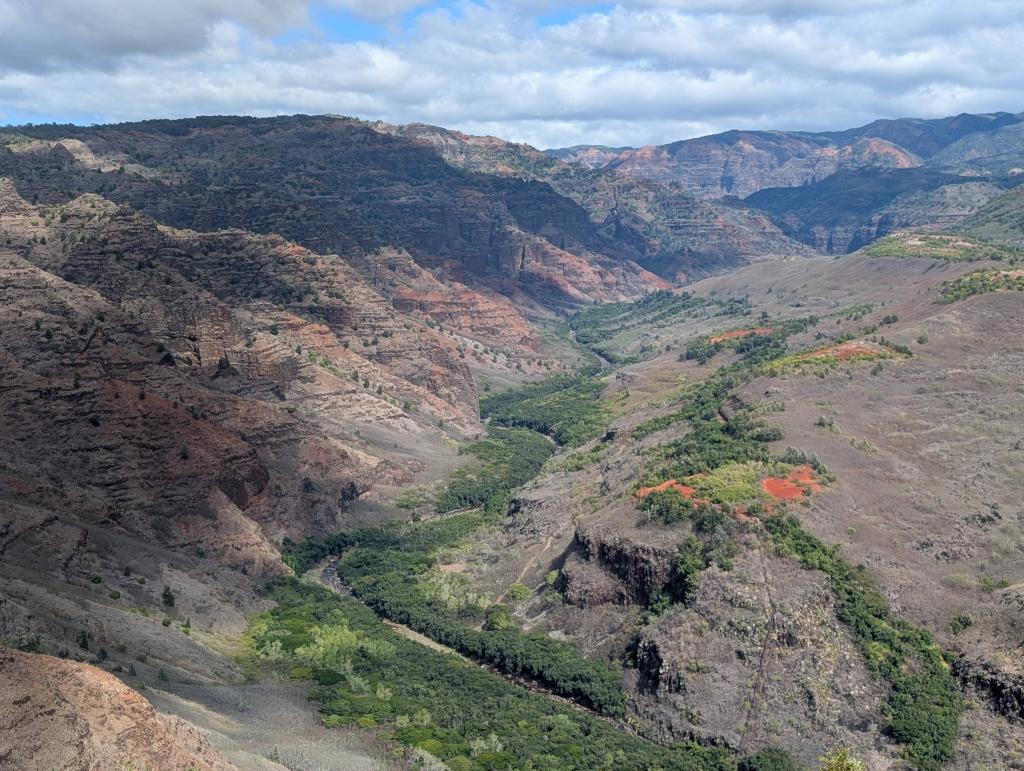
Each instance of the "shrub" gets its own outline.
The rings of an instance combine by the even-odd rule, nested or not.
[[[863,761],[859,759],[852,748],[844,747],[833,749],[830,753],[819,759],[821,764],[820,771],[867,771],[867,767]]]
[[[805,568],[821,570],[829,577],[838,600],[837,617],[849,626],[870,670],[890,684],[891,692],[884,711],[889,731],[897,741],[905,745],[907,758],[921,771],[937,771],[952,757],[963,700],[958,686],[941,651],[927,631],[915,627],[893,615],[886,599],[869,585],[861,570],[853,568],[838,556],[838,547],[828,547],[802,529],[794,516],[773,516],[764,520],[765,527],[781,550],[796,555]]]
[[[971,614],[967,612],[961,612],[954,617],[950,624],[950,629],[953,635],[957,635],[966,629],[972,626],[974,622]]]
[[[521,583],[513,583],[506,592],[505,596],[508,601],[515,603],[520,603],[528,599],[532,596],[532,590],[527,586]]]
[[[801,771],[796,764],[785,751],[777,748],[766,748],[751,756],[740,761],[737,767],[737,771]]]

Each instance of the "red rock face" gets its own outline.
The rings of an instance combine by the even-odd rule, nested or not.
[[[375,484],[408,480],[410,469],[387,459],[387,452],[360,439],[354,428],[368,424],[397,436],[437,435],[437,421],[463,436],[478,432],[476,387],[454,341],[397,314],[389,301],[368,287],[351,267],[280,239],[233,232],[200,235],[161,228],[147,218],[91,195],[46,212],[26,204],[7,184],[0,193],[0,227],[12,243],[0,245],[0,367],[3,445],[0,449],[6,527],[32,534],[51,511],[73,532],[109,527],[167,547],[199,547],[219,561],[264,573],[281,571],[276,544],[285,535],[295,538],[339,528],[349,502]],[[74,570],[72,553],[57,558]]]
[[[820,180],[842,169],[853,169],[869,166],[884,168],[909,168],[921,165],[921,161],[912,153],[882,138],[857,139],[845,144],[817,136],[792,134],[781,132],[732,132],[659,146],[649,146],[621,153],[608,166],[634,177],[663,183],[674,182],[702,197],[715,198],[727,195],[744,197],[765,188],[797,186]]]

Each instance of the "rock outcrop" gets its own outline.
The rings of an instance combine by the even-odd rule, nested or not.
[[[639,603],[645,603],[664,589],[671,582],[676,551],[674,547],[649,544],[633,539],[628,535],[599,525],[592,527],[578,527],[576,531],[576,541],[580,548],[584,559],[598,566],[621,582],[619,593]],[[572,579],[575,574],[570,567],[568,592],[570,596],[576,596],[579,603],[586,604],[603,601],[585,591],[582,585]],[[607,588],[601,594],[606,597],[612,594]]]
[[[92,771],[127,768],[184,771],[231,771],[237,768],[211,747],[205,735],[182,719],[157,713],[145,698],[104,671],[88,665],[0,648],[0,676],[4,684],[0,698],[0,763],[5,767],[27,769],[71,768]]]
[[[882,744],[882,726],[872,720],[885,696],[885,688],[869,674],[847,631],[835,617],[834,598],[826,580],[788,560],[755,549],[744,553],[729,572],[713,568],[703,572],[695,598],[689,607],[675,606],[642,630],[636,648],[640,713],[662,725],[666,735],[679,739],[689,736],[716,737],[727,745],[745,750],[770,743],[790,748],[804,761],[811,762],[830,747],[843,742],[865,743],[865,735]]]
[[[1021,675],[1002,672],[991,663],[962,656],[952,663],[952,670],[963,685],[973,689],[984,698],[990,702],[994,710],[999,714],[1015,720],[1024,719],[1024,679]]]

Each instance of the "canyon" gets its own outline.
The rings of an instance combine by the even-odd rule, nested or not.
[[[846,747],[873,769],[997,768],[1021,763],[1021,463],[1021,323],[1021,116],[1000,114],[879,122],[845,132],[736,132],[641,149],[580,146],[556,152],[421,124],[399,126],[335,116],[215,117],[97,126],[22,126],[0,129],[0,362],[0,666],[13,684],[0,702],[0,761],[24,767],[67,766],[71,751],[89,767],[274,768],[805,768]],[[903,676],[929,691],[924,707]]]

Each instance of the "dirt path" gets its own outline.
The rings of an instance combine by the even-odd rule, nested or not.
[[[456,651],[410,628],[398,623],[385,619],[380,619],[384,624],[393,631],[403,637],[424,646],[439,652],[458,657],[466,661],[471,660]]]
[[[532,555],[528,561],[524,565],[517,577],[514,583],[521,583],[527,573],[533,566],[540,557],[542,555],[549,550],[553,541],[553,536],[548,536],[541,550]],[[495,601],[499,603],[503,602],[506,598],[508,589]]]

